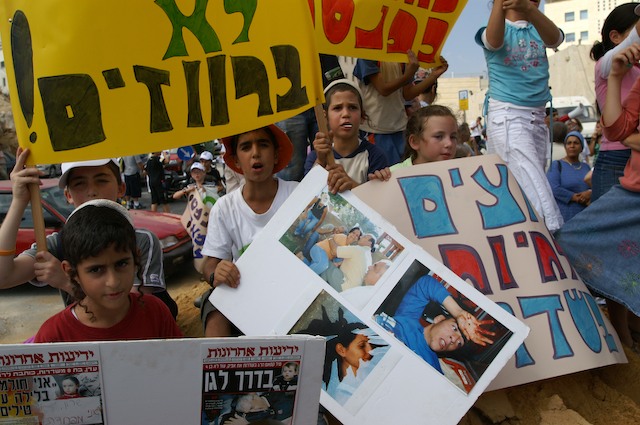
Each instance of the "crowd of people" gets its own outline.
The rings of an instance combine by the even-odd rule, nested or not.
[[[221,284],[236,288],[243,280],[235,262],[296,188],[298,181],[316,165],[328,169],[327,190],[333,194],[351,189],[370,180],[386,180],[399,168],[493,152],[502,158],[539,215],[590,288],[606,300],[612,322],[624,345],[637,348],[640,330],[638,301],[622,287],[629,273],[638,275],[637,244],[621,252],[620,245],[637,225],[633,208],[640,198],[638,116],[640,105],[640,67],[634,66],[640,59],[640,10],[634,2],[615,7],[603,24],[602,40],[591,50],[596,69],[597,102],[604,118],[589,144],[582,135],[579,118],[564,121],[544,106],[550,99],[546,50],[561,45],[565,34],[539,10],[537,0],[494,0],[488,24],[477,32],[475,40],[485,53],[490,78],[484,117],[477,117],[472,124],[461,123],[450,109],[437,103],[437,80],[448,68],[446,60],[426,74],[412,51],[407,52],[407,64],[357,60],[353,79],[339,78],[326,82],[324,112],[329,131],[308,132],[301,151],[298,139],[293,144],[286,129],[293,121],[272,124],[223,139],[224,176],[217,170],[212,153],[205,150],[187,166],[193,183],[172,195],[176,200],[193,192],[205,197],[204,185],[213,185],[220,197],[211,208],[204,248],[203,276],[213,290]],[[127,209],[141,209],[141,175],[148,175],[153,209],[167,211],[167,193],[163,183],[166,154],[156,151],[146,159],[139,155],[126,157],[120,163],[110,159],[63,164],[59,183],[68,201],[76,207],[61,232],[47,237],[47,250],[15,253],[17,228],[30,199],[29,184],[39,184],[40,172],[26,165],[30,149],[19,148],[11,177],[14,197],[0,229],[0,288],[9,288],[26,282],[58,288],[66,295],[66,308],[43,324],[34,342],[85,341],[179,337],[183,334],[176,324],[177,306],[165,290],[159,241],[151,232],[134,228]],[[327,213],[327,200],[321,197],[310,202],[294,232],[312,241],[298,255],[320,276],[348,261],[348,248],[355,246],[371,247],[374,239],[357,228],[320,230]],[[239,330],[205,298],[200,310],[204,336],[212,337],[239,335]],[[340,382],[350,368],[342,365],[340,350],[364,334],[359,325],[353,325],[333,353]],[[347,272],[326,281],[341,292],[363,284],[362,276],[353,285]],[[550,132],[564,144],[566,156],[549,164]],[[585,264],[584,257],[595,251],[613,257],[602,262],[596,273]],[[398,313],[392,332],[402,334],[402,314]],[[314,119],[305,111],[304,120]],[[358,366],[350,365],[354,376]]]

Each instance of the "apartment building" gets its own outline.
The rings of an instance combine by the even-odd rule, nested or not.
[[[545,0],[544,9],[544,13],[548,17],[565,32],[565,42],[560,46],[559,50],[563,50],[570,46],[579,45],[583,45],[592,46],[594,42],[601,39],[600,33],[605,19],[612,9],[621,4],[629,2],[639,2],[640,0]]]

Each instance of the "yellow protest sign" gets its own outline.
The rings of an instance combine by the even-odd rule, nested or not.
[[[386,0],[308,0],[315,26],[318,51],[322,53],[351,56],[360,58],[393,62],[407,62],[407,50],[414,50],[422,66],[431,67],[440,64],[439,56],[445,41],[452,28],[466,4],[468,0],[428,0],[408,1]]]
[[[32,149],[31,160],[37,164],[128,155],[153,151],[205,141],[260,127],[292,116],[320,102],[323,96],[319,61],[307,2],[297,0],[279,0],[275,9],[270,2],[247,1],[167,0],[145,1],[107,0],[89,2],[82,0],[7,0],[0,4],[1,31],[19,143]]]

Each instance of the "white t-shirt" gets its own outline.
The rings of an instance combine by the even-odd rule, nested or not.
[[[269,210],[262,214],[255,213],[246,202],[242,195],[243,186],[220,198],[212,208],[210,213],[206,237],[202,251],[203,255],[216,258],[236,261],[258,233],[268,222],[297,186],[298,182],[292,181],[285,181],[278,178],[278,190]]]

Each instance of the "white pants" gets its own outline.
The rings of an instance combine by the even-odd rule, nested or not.
[[[548,229],[553,232],[559,229],[564,222],[555,200],[544,170],[547,162],[549,149],[549,131],[544,121],[545,115],[544,108],[533,108],[529,109],[515,108],[504,104],[496,105],[490,103],[488,112],[487,127],[487,143],[488,153],[496,153],[504,160],[534,208],[541,215]]]

